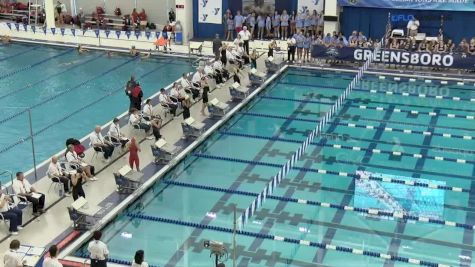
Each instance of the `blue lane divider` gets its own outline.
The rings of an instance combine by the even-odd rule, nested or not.
[[[470,194],[471,190],[463,188],[429,183],[415,182],[406,180],[391,178],[390,179],[370,176],[368,177],[362,177],[356,174],[344,172],[334,171],[323,169],[318,169],[299,167],[292,167],[291,169],[308,172],[324,174],[333,175],[344,177],[348,177],[356,179],[366,179],[381,182],[403,184],[403,185],[445,190],[449,191],[460,192],[466,192]],[[278,164],[270,163],[266,162],[254,161],[240,159],[220,156],[209,155],[200,153],[193,153],[192,155],[197,157],[215,160],[229,161],[234,162],[253,165],[272,167],[277,168],[282,167]]]
[[[80,112],[96,104],[106,98],[123,90],[123,86],[118,88],[101,97],[74,111],[59,119],[54,122],[47,125],[33,134],[33,136],[36,136],[40,134],[62,122],[66,120]],[[4,147],[0,150],[0,154],[1,154],[30,139],[32,137],[28,136],[24,138],[21,138],[16,142]],[[145,77],[156,71],[161,68],[165,67],[167,65],[161,65],[144,74],[139,77],[140,79]]]
[[[36,85],[40,84],[44,82],[48,83],[51,78],[55,77],[74,69],[78,67],[99,59],[101,57],[93,57],[70,68],[62,71],[35,82],[27,85],[23,87],[12,91],[4,95],[0,96],[0,100],[10,96],[21,92]]]
[[[126,266],[131,266],[132,264],[132,262],[131,261],[118,259],[108,257],[107,262],[118,264]],[[88,259],[90,255],[88,253],[84,252],[80,252],[80,253],[75,254],[79,257],[86,259]],[[160,267],[157,265],[147,265],[150,267]]]
[[[335,103],[329,102],[317,101],[309,99],[298,99],[281,97],[265,96],[260,96],[260,98],[265,99],[279,100],[286,101],[296,102],[309,103],[319,104],[328,105],[330,106],[334,104]]]
[[[411,134],[430,135],[442,137],[447,138],[454,138],[467,140],[471,140],[475,139],[474,136],[465,135],[461,135],[446,133],[439,133],[426,131],[422,131],[407,129],[402,129],[387,127],[375,126],[369,125],[339,122],[330,121],[328,124],[335,125],[343,126],[353,128],[361,128],[375,130],[381,129],[388,132],[398,132],[406,134]],[[298,118],[292,118],[284,116],[271,115],[258,113],[248,112],[240,112],[240,114],[251,116],[261,117],[268,118],[274,118],[290,120],[294,120],[310,122],[319,122],[319,120],[302,119]],[[412,124],[407,124],[400,122],[387,122],[392,123],[404,125],[410,125]],[[342,118],[342,115],[337,117]]]
[[[331,148],[358,151],[363,151],[368,152],[374,154],[384,154],[398,156],[402,156],[418,158],[423,158],[441,161],[453,162],[461,164],[474,164],[475,162],[474,160],[469,160],[454,158],[443,157],[437,156],[432,156],[419,154],[405,153],[407,152],[392,151],[376,149],[371,149],[362,147],[354,146],[349,146],[337,144],[326,144],[311,142],[312,145],[318,146],[322,146]],[[296,140],[286,139],[275,137],[260,136],[254,135],[242,134],[238,133],[237,135],[229,132],[221,131],[222,134],[232,135],[245,137],[258,139],[282,141],[286,142],[299,143],[302,141]]]
[[[349,247],[339,246],[326,243],[315,242],[306,240],[301,240],[285,237],[268,234],[264,234],[241,230],[237,230],[235,234],[254,238],[265,239],[288,243],[301,245],[323,249],[336,251],[344,253],[349,253],[353,254],[385,259],[398,262],[411,263],[417,265],[435,267],[450,267],[447,265],[405,257],[380,253],[375,251],[361,250]],[[172,224],[200,229],[208,230],[232,234],[234,229],[224,227],[207,225],[203,224],[190,222],[167,218],[134,213],[127,213],[127,216],[131,218],[163,223]]]
[[[84,81],[77,85],[69,88],[38,103],[29,107],[29,109],[34,109],[35,108],[51,101],[63,95],[81,87],[90,82],[96,79],[100,78],[117,69],[133,61],[138,59],[134,57],[102,73],[95,76],[94,77]],[[14,114],[1,120],[0,119],[0,124],[2,124],[19,116],[26,113],[28,109],[26,109],[22,111]]]
[[[15,54],[10,55],[0,59],[0,62],[3,61],[7,60],[14,57],[22,55],[37,49],[40,47],[38,46],[34,46],[34,47],[27,49],[23,51],[19,52]]]
[[[73,52],[75,49],[68,49],[68,50],[48,58],[42,60],[37,62],[23,67],[0,76],[0,80],[2,80],[6,78],[16,74],[23,71],[27,70],[44,63],[55,58],[57,58],[66,54],[69,53]]]
[[[475,229],[474,225],[442,220],[434,220],[427,217],[423,217],[395,212],[389,212],[381,210],[368,208],[361,208],[347,205],[343,205],[331,203],[285,197],[272,195],[268,195],[267,198],[279,201],[290,202],[306,205],[315,206],[340,210],[351,211],[362,213],[369,215],[376,215],[394,218],[397,219],[408,220],[422,222],[432,224],[454,226],[469,229]],[[245,191],[228,189],[210,186],[207,186],[189,183],[165,180],[164,183],[166,184],[197,189],[241,195],[256,197],[260,194]]]

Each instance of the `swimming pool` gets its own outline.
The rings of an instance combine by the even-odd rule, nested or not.
[[[128,109],[128,99],[123,93],[123,86],[133,73],[142,86],[146,98],[180,77],[182,73],[191,71],[193,68],[188,60],[169,57],[160,57],[143,60],[120,56],[107,57],[104,52],[93,51],[79,55],[75,48],[58,48],[18,44],[0,46],[0,158],[0,169],[14,171],[26,171],[33,166],[30,140],[27,108],[31,109],[37,164],[64,148],[65,140],[70,137],[81,138],[91,132],[95,125],[102,125]]]
[[[473,117],[475,110],[472,100],[472,85],[440,84],[439,81],[396,81],[369,75],[349,96],[343,107],[308,149],[306,154],[257,212],[236,239],[237,266],[415,266],[404,259],[416,259],[428,266],[435,263],[450,265],[470,266],[474,245],[472,227],[474,223],[474,162]],[[212,266],[209,251],[202,246],[205,240],[223,241],[231,255],[234,206],[241,213],[291,156],[352,79],[352,74],[290,69],[207,140],[157,184],[104,229],[104,240],[109,244],[111,259],[130,261],[136,249],[145,249],[146,261],[155,266]],[[299,239],[330,245],[321,247],[298,243]],[[370,179],[362,179],[356,172],[370,172]],[[374,210],[387,211],[388,216],[374,215]],[[76,251],[76,256],[87,257],[83,248]],[[407,219],[397,219],[399,212],[411,217]],[[275,240],[276,235],[296,242]],[[332,245],[342,246],[337,250]]]

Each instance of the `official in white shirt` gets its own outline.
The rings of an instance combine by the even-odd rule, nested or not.
[[[240,35],[243,42],[243,46],[247,54],[249,54],[249,42],[251,38],[251,34],[247,28],[247,26],[244,26],[242,30],[239,33],[239,37]]]
[[[420,26],[420,22],[419,21],[416,17],[412,17],[409,21],[407,25],[407,33],[408,37],[414,37],[417,35],[419,26]]]
[[[92,181],[97,181],[97,178],[94,176],[95,172],[95,167],[91,165],[85,163],[77,154],[74,150],[74,146],[72,145],[68,145],[66,155],[65,155],[67,162],[71,164],[72,169],[76,170],[77,172],[83,174],[84,172],[86,176]]]
[[[87,249],[90,254],[91,263],[90,267],[106,267],[107,265],[107,260],[109,253],[108,249],[106,244],[101,241],[100,240],[103,234],[99,231],[95,231],[93,234],[93,239],[88,245],[88,249]]]
[[[170,112],[173,116],[176,116],[176,111],[178,107],[178,105],[176,102],[172,101],[170,97],[166,94],[166,92],[164,88],[162,88],[160,89],[159,100],[161,105],[168,108]]]
[[[49,257],[46,257],[43,262],[43,267],[62,267],[63,265],[58,261],[57,256],[58,249],[56,245],[52,245],[49,249]]]
[[[224,67],[222,62],[218,60],[216,60],[212,65],[213,69],[223,77],[223,81],[227,81],[225,80],[229,79],[229,73]]]
[[[92,146],[95,151],[99,152],[103,152],[105,162],[109,162],[110,160],[111,155],[113,154],[114,148],[113,144],[103,138],[101,131],[102,130],[100,126],[96,126],[94,131],[90,136],[90,141]]]
[[[70,185],[71,175],[65,172],[61,167],[58,161],[56,156],[53,156],[50,163],[48,168],[47,175],[51,178],[53,182],[61,182],[63,185],[65,194],[70,196]],[[76,173],[72,175],[81,175]]]
[[[10,197],[5,194],[0,190],[0,213],[3,215],[4,219],[9,221],[9,230],[12,235],[18,235],[18,230],[22,229],[21,224],[22,226],[22,210],[16,207],[12,207],[13,202]]]
[[[182,87],[187,93],[192,95],[193,99],[199,98],[199,85],[196,86],[190,81],[186,78],[186,74],[184,73],[182,76],[180,83],[181,83]],[[198,88],[196,88],[197,86]]]
[[[185,94],[181,91],[177,83],[175,82],[174,82],[170,92],[170,96],[178,100],[178,102],[182,102],[185,98]]]
[[[133,263],[132,263],[131,267],[147,267],[149,266],[147,262],[144,261],[144,251],[142,250],[137,250],[135,254]]]
[[[45,200],[45,195],[41,193],[37,192],[37,190],[33,187],[31,185],[24,177],[23,172],[16,172],[16,180],[13,181],[12,186],[13,190],[16,195],[23,197],[33,204],[33,214],[38,215],[39,213],[43,213],[43,211]]]
[[[125,146],[129,141],[129,140],[125,135],[124,136],[120,130],[120,121],[118,118],[114,118],[112,123],[109,128],[108,134],[110,137],[112,142],[116,142],[114,143],[120,142],[122,148],[125,148]]]
[[[5,253],[3,259],[4,267],[24,267],[21,256],[17,251],[20,247],[20,243],[19,241],[15,239],[10,242],[9,250]]]

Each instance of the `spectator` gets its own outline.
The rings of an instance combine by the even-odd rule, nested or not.
[[[258,39],[261,40],[264,38],[264,31],[266,24],[266,19],[264,15],[263,14],[259,14],[257,18],[258,34]]]
[[[295,15],[295,11],[292,10],[292,14],[291,12],[289,19],[290,32],[290,36],[293,36],[297,31],[297,16]],[[285,39],[287,39],[286,37]]]
[[[93,234],[93,240],[88,244],[88,248],[87,249],[90,254],[91,263],[90,267],[106,267],[107,265],[107,260],[109,252],[106,244],[101,241],[100,240],[103,234],[99,231],[95,231]]]
[[[110,138],[110,141],[117,143],[120,142],[121,144],[122,150],[129,141],[129,139],[125,137],[120,130],[120,121],[118,118],[114,118],[112,124],[111,124],[109,129],[108,134]]]
[[[396,39],[392,39],[391,38],[390,43],[389,49],[398,49],[399,47],[399,46]]]
[[[173,28],[170,23],[167,22],[162,30],[162,36],[165,42],[164,43],[164,51],[171,51],[171,41],[173,33]]]
[[[357,44],[358,38],[357,31],[353,31],[351,35],[352,36],[349,36],[348,40],[350,44],[350,46],[353,44]]]
[[[312,22],[313,20],[309,10],[307,9],[305,13],[304,20],[304,35],[307,32],[311,31],[313,26],[312,27]]]
[[[303,62],[310,62],[310,49],[312,41],[311,33],[307,32],[304,37],[303,42]]]
[[[289,24],[289,20],[290,18],[288,14],[287,15],[287,10],[284,9],[281,16],[281,25],[282,35],[281,33],[282,40],[286,40],[287,38],[288,28]]]
[[[58,261],[57,256],[58,249],[56,245],[51,245],[48,251],[49,253],[49,257],[46,257],[43,262],[43,267],[62,267],[63,265]]]
[[[20,247],[20,241],[16,239],[15,239],[10,242],[9,249],[8,251],[4,253],[3,261],[4,265],[4,267],[22,267],[24,266],[24,262],[22,260],[23,255],[17,252],[17,251]]]
[[[228,20],[232,15],[230,9],[227,9],[224,15],[223,16],[223,20],[222,22],[224,26],[224,35],[222,36],[226,37],[228,34],[228,29],[229,31],[228,24]]]
[[[327,47],[332,46],[334,44],[333,41],[333,40],[330,33],[327,33],[325,37],[323,39],[323,45],[325,45]]]
[[[33,214],[38,215],[44,212],[43,210],[45,201],[45,195],[39,192],[33,187],[31,185],[28,180],[24,179],[24,175],[23,172],[16,172],[16,180],[13,181],[12,186],[13,190],[16,195],[26,198],[30,202],[32,203],[33,207]]]
[[[251,34],[248,30],[246,26],[245,25],[240,33],[239,31],[239,36],[240,36],[243,42],[243,47],[247,54],[249,54],[249,42],[251,38],[252,35]]]
[[[254,39],[255,35],[256,20],[256,16],[255,12],[252,12],[247,18],[246,20],[248,25],[251,36],[251,39]]]
[[[236,34],[238,34],[242,29],[244,22],[244,18],[241,14],[241,11],[238,10],[235,17],[234,18],[234,23]]]
[[[275,10],[273,17],[272,18],[273,36],[275,38],[280,39],[280,29],[281,17],[277,10],[276,12]]]
[[[219,56],[219,49],[221,48],[222,44],[222,42],[219,37],[219,34],[216,34],[212,44],[213,44],[213,52],[215,56]]]
[[[138,15],[138,19],[139,17],[140,22],[147,22],[147,16],[145,10],[142,8],[141,12]]]
[[[338,35],[338,39],[341,39],[342,45],[343,46],[348,46],[348,42],[346,38],[341,31],[340,33],[339,31]]]
[[[318,22],[318,29],[317,33],[322,32],[323,32],[324,28],[324,16],[323,12],[321,12],[319,13]]]
[[[419,20],[414,16],[409,20],[409,21],[407,25],[407,36],[410,37],[414,37],[417,35],[419,26],[420,26]]]
[[[95,170],[94,166],[85,163],[77,154],[74,150],[74,146],[72,145],[68,145],[66,155],[65,154],[66,159],[71,165],[71,167],[79,173],[83,174],[88,177],[91,181],[97,181],[97,178],[94,176]]]
[[[57,3],[55,7],[57,12],[58,17],[58,21],[59,25],[63,24],[63,13],[67,13],[66,7],[67,6],[59,1],[57,1]]]
[[[53,156],[49,165],[47,173],[49,177],[50,176],[53,181],[61,182],[63,185],[64,191],[67,196],[71,195],[70,194],[70,186],[71,176],[81,175],[77,173],[71,174],[69,174],[62,170],[62,169],[58,161],[56,156]]]
[[[173,9],[170,9],[169,13],[168,11],[168,15],[169,23],[173,23],[172,22],[176,21],[176,15],[174,10]]]
[[[419,45],[418,53],[419,52],[427,52],[429,51],[428,44],[426,40],[422,41]]]
[[[312,31],[313,35],[314,35],[318,33],[318,29],[319,15],[316,10],[313,10],[313,12],[311,16],[312,21],[311,23],[312,27]]]
[[[137,11],[136,12],[136,8],[134,8],[130,16],[132,21],[132,23],[134,26],[137,25],[139,17],[139,15]]]
[[[9,228],[10,234],[14,235],[18,235],[18,230],[22,230],[22,210],[16,207],[12,206],[14,204],[12,199],[0,190],[0,213],[3,215],[4,219],[9,221]]]
[[[175,82],[172,87],[170,93],[170,97],[172,97],[176,99],[177,101],[175,102],[182,102],[184,99],[186,94],[181,91],[177,83]]]
[[[364,33],[360,31],[358,35],[358,41],[361,42],[366,42],[367,40],[366,36],[363,34]]]
[[[234,22],[233,18],[231,14],[228,15],[226,23],[227,27],[227,35],[226,40],[229,41],[233,39],[234,38],[233,36],[234,26]]]
[[[464,37],[459,44],[457,49],[459,53],[460,52],[463,53],[468,53],[468,50],[469,46],[466,39]]]
[[[268,39],[272,37],[272,32],[271,34],[272,26],[272,21],[270,16],[269,13],[266,17],[265,25],[266,29],[266,38],[268,38]]]
[[[178,106],[177,103],[176,103],[170,99],[170,98],[166,93],[165,89],[163,88],[160,89],[159,100],[161,105],[164,106],[168,107],[168,108],[170,112],[173,116],[176,116],[176,111]]]
[[[128,146],[129,152],[129,164],[131,169],[133,169],[135,163],[136,170],[139,171],[140,171],[139,166],[139,159],[138,152],[141,152],[140,146],[136,141],[135,137],[132,137]]]
[[[302,12],[302,13],[297,14],[296,19],[296,30],[294,34],[294,35],[298,33],[303,29],[304,29],[305,15],[306,14]]]
[[[149,266],[147,262],[144,261],[144,251],[142,250],[137,250],[135,254],[133,263],[132,263],[131,267],[147,267]]]
[[[236,38],[234,39],[233,44],[235,47],[238,47],[240,43],[244,42],[243,41],[242,38],[240,34],[237,34]]]
[[[453,53],[455,45],[452,40],[453,39],[448,39],[448,41],[446,47],[446,52],[449,53]]]
[[[112,143],[104,139],[101,133],[101,129],[102,130],[100,126],[96,126],[93,133],[91,133],[90,138],[90,142],[93,148],[96,152],[103,152],[104,160],[107,164],[109,162],[114,150],[114,147]]]
[[[303,30],[298,34],[294,36],[294,37],[296,41],[297,53],[297,60],[300,62],[302,62],[303,48],[304,47],[303,44],[305,39],[304,34],[304,30]]]
[[[472,38],[470,41],[468,48],[468,53],[471,55],[475,55],[475,38]]]
[[[140,110],[141,108],[142,99],[143,95],[143,92],[141,88],[139,83],[137,82],[135,86],[132,90],[130,96],[131,94],[131,100],[133,104],[133,107]]]

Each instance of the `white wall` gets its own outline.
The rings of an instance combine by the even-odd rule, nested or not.
[[[187,43],[193,36],[193,0],[176,0],[176,5],[182,5],[185,7],[176,10],[176,18],[178,22],[179,20],[181,24],[183,29],[183,39],[184,43]]]

